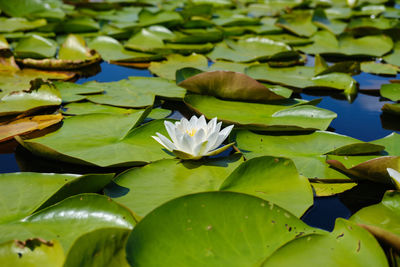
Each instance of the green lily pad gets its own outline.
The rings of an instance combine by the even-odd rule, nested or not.
[[[258,134],[243,130],[236,132],[236,139],[237,146],[248,159],[268,155],[268,156],[283,157],[289,158],[293,160],[300,174],[308,178],[331,179],[350,179],[342,173],[330,168],[326,162],[326,154],[341,147],[360,143],[359,140],[329,132],[323,132],[319,131],[309,134],[283,135],[276,135]],[[372,146],[368,143],[364,143],[366,151],[371,152],[378,152],[382,150],[382,146]]]
[[[92,41],[88,44],[91,49],[95,49],[102,57],[104,60],[109,61],[134,62],[144,62],[154,60],[159,60],[163,56],[146,53],[130,51],[124,49],[123,45],[119,43],[116,39],[106,36],[99,36]]]
[[[260,101],[283,99],[283,97],[272,92],[267,87],[246,75],[238,72],[218,71],[214,71],[212,72],[204,72],[188,78],[178,84],[180,86],[191,92],[219,97],[225,99]]]
[[[276,23],[276,25],[285,29],[299,36],[303,36],[308,37],[312,36],[313,34],[317,32],[317,28],[312,22],[312,13],[308,11],[294,11],[288,14],[281,15]]]
[[[372,61],[370,62],[362,62],[360,66],[362,71],[364,72],[376,74],[387,75],[397,75],[397,72],[400,70],[399,67],[389,64],[377,63]]]
[[[155,52],[153,53],[161,52],[166,49],[165,48],[165,47],[163,39],[155,33],[152,32],[146,29],[142,29],[142,30],[134,35],[124,44],[125,48],[136,50],[144,52]]]
[[[332,183],[328,182],[325,180],[326,181],[312,182],[311,184],[315,193],[316,197],[322,197],[331,196],[342,193],[353,188],[358,184],[350,181],[348,182],[338,182]]]
[[[313,195],[312,190],[307,178],[299,175],[293,162],[289,159],[265,156],[251,159],[243,163],[229,175],[220,187],[220,190],[238,192],[253,195],[272,202],[289,211],[293,214],[299,217],[313,204]]]
[[[365,179],[380,183],[384,183],[391,184],[392,179],[391,178],[387,171],[387,168],[392,168],[396,170],[400,170],[400,157],[396,156],[386,156],[382,157],[373,158],[350,168],[346,168],[340,161],[331,159],[326,162],[333,167],[353,176],[361,179]]]
[[[189,56],[184,56],[177,54],[173,54],[167,56],[165,61],[159,62],[151,62],[149,69],[152,73],[160,77],[165,78],[171,80],[176,80],[176,71],[183,68],[187,67],[198,68],[200,69],[208,67],[208,62],[207,58],[201,55],[193,54]]]
[[[197,95],[192,94],[185,97],[184,101],[186,105],[197,113],[205,115],[206,118],[210,119],[215,117],[227,124],[233,124],[250,129],[258,130],[277,131],[309,130],[312,129],[327,129],[331,121],[337,116],[336,113],[310,105],[306,102],[302,102],[297,100],[284,100],[280,103],[270,104],[263,104],[233,101],[221,100],[211,96]]]
[[[400,43],[398,40],[396,43],[395,41],[393,52],[383,57],[383,58],[387,63],[392,64],[398,66],[400,66]]]
[[[61,244],[65,254],[73,250],[75,245],[80,239],[84,235],[97,230],[111,228],[125,232],[125,239],[135,223],[130,211],[103,196],[95,194],[83,194],[68,198],[56,204],[31,215],[21,220],[8,223],[1,224],[0,228],[3,233],[0,240],[0,244],[15,240],[23,241],[40,237],[40,240],[58,240]],[[97,254],[104,256],[104,261],[107,261],[115,255],[104,254],[101,243],[93,243],[91,248],[83,247],[89,251],[80,250],[85,254],[93,250],[93,246],[98,248]],[[107,244],[111,247],[116,246],[121,248],[121,246],[112,242],[114,232],[105,230],[104,235],[105,233],[111,242]],[[92,260],[96,262],[97,256]]]
[[[57,46],[53,40],[47,39],[38,35],[33,35],[29,37],[20,41],[16,47],[14,51],[15,55],[20,58],[33,58],[37,59],[44,58],[48,58],[52,57],[56,54]]]
[[[41,19],[35,20],[30,21],[24,18],[6,18],[2,17],[1,19],[0,17],[0,32],[12,32],[23,31],[32,30],[36,28],[38,28],[47,24],[47,22],[45,19]]]
[[[175,198],[189,194],[208,191],[214,191],[218,190],[220,186],[228,175],[243,161],[241,155],[235,154],[228,158],[201,160],[203,161],[183,161],[172,159],[158,161],[140,168],[133,168],[117,176],[115,182],[118,186],[114,190],[113,186],[106,188],[105,193],[119,203],[131,209],[140,216],[144,216],[160,205]],[[162,177],[157,174],[163,173]],[[121,196],[125,191],[126,194]]]
[[[262,38],[265,38],[270,39],[276,42],[279,42],[284,43],[288,45],[294,46],[299,45],[304,45],[312,43],[312,42],[309,38],[299,37],[294,35],[283,33],[281,34],[274,34],[262,35]]]
[[[315,42],[312,44],[296,48],[301,51],[310,54],[328,54],[348,56],[372,56],[379,57],[391,51],[393,47],[393,42],[391,38],[385,35],[378,35],[356,38],[348,34],[341,35],[337,40],[335,35],[327,31],[318,31],[311,39]],[[374,42],[374,46],[370,45]]]
[[[298,88],[313,88],[320,89],[327,88],[331,89],[342,90],[349,100],[357,91],[356,82],[349,74],[336,72],[315,76],[315,67],[299,66],[284,68],[274,68],[270,67],[266,64],[260,64],[248,67],[244,73],[257,80],[275,83]]]
[[[36,109],[43,108],[51,106],[57,106],[61,104],[61,100],[60,95],[56,88],[51,84],[44,83],[39,86],[39,88],[33,87],[28,91],[18,91],[12,92],[2,97],[0,103],[0,116],[10,115],[15,114],[26,112]]]
[[[23,241],[11,241],[0,244],[0,261],[10,266],[29,266],[33,262],[39,266],[50,266],[59,267],[63,266],[64,256],[64,252],[59,242],[57,241],[46,241],[38,238],[36,239],[30,239]]]
[[[382,17],[374,18],[362,17],[358,17],[360,18],[353,18],[349,23],[347,27],[348,30],[353,31],[368,31],[369,33],[378,32],[384,30],[388,30],[393,28],[397,26],[399,21]]]
[[[383,84],[381,87],[380,92],[381,96],[382,96],[389,99],[393,101],[400,101],[400,84],[396,83],[392,83],[390,84]]]
[[[281,247],[261,265],[262,267],[277,266],[350,266],[364,266],[368,265],[375,266],[389,266],[383,250],[374,237],[365,230],[355,224],[340,218],[336,220],[335,228],[332,233],[323,235],[315,234],[298,238],[291,241]]]
[[[384,155],[395,156],[400,156],[400,134],[393,132],[393,133],[385,137],[371,142],[371,143],[384,146],[385,148],[384,152],[383,153]]]
[[[142,110],[134,109],[122,108],[106,105],[97,104],[90,102],[82,102],[80,103],[71,103],[64,106],[63,109],[64,109],[63,114],[72,115],[83,115],[96,113],[109,114],[129,114],[139,112]],[[150,113],[146,118],[153,119],[161,119],[166,117],[171,114],[171,110],[164,109],[160,108],[155,108],[157,109],[152,109]]]
[[[48,11],[53,7],[46,2],[51,2],[49,1],[36,1],[18,0],[10,2],[10,1],[5,0],[1,0],[0,3],[0,10],[12,17],[23,17],[28,15],[35,14],[43,12]]]
[[[76,69],[86,67],[93,64],[97,63],[101,61],[101,57],[95,50],[91,50],[87,48],[84,40],[81,36],[70,34],[65,40],[61,46],[59,50],[57,59],[54,58],[38,59],[27,58],[17,61],[25,66],[46,69]]]
[[[395,115],[400,115],[400,104],[391,104],[387,103],[383,105],[382,110],[383,112],[388,113]]]
[[[130,166],[143,165],[150,162],[163,159],[175,157],[163,151],[162,147],[150,137],[157,132],[166,135],[166,131],[162,120],[153,121],[139,127],[135,128],[146,117],[148,110],[127,115],[105,114],[93,114],[77,116],[65,119],[62,127],[57,131],[42,137],[28,140],[17,139],[23,146],[35,154],[44,157],[67,162],[105,167],[114,166]]]
[[[311,228],[282,208],[264,200],[253,196],[230,192],[208,192],[181,197],[168,202],[154,210],[139,222],[130,235],[127,246],[127,257],[130,264],[136,266],[200,266],[258,266],[278,248],[300,235],[309,235],[312,231],[323,232]]]
[[[373,234],[380,240],[384,242],[389,244],[398,250],[400,247],[400,213],[399,209],[400,197],[400,193],[397,191],[389,191],[385,193],[381,203],[366,207],[360,210],[351,217],[350,221],[354,222],[370,231]]]
[[[221,41],[223,38],[223,34],[220,30],[213,28],[209,29],[189,29],[181,30],[181,32],[174,32],[175,36],[169,40],[167,41],[171,42],[176,43],[190,44],[213,43]]]
[[[347,23],[344,22],[339,20],[330,20],[327,16],[324,10],[320,8],[316,8],[314,12],[312,19],[312,22],[318,27],[329,31],[336,35],[338,35],[342,33],[345,29],[347,27]]]
[[[66,20],[62,25],[63,25],[63,30],[68,33],[81,33],[98,31],[100,28],[98,24],[94,19],[87,17],[77,17],[79,18],[74,18]]]
[[[154,13],[144,9],[140,12],[139,17],[139,25],[142,27],[153,25],[163,25],[167,27],[171,27],[181,23],[183,20],[179,13],[178,12],[170,11],[162,11],[156,12]]]
[[[98,83],[87,83],[83,85],[78,84],[69,82],[63,82],[55,81],[57,82],[53,82],[53,83],[59,91],[61,95],[62,101],[63,103],[67,103],[80,101],[86,99],[87,95],[96,94],[102,93],[104,90],[103,88],[99,86],[94,86]]]
[[[262,37],[253,37],[251,38],[241,39],[236,42],[229,40],[225,40],[225,43],[221,43],[216,46],[212,52],[206,55],[213,60],[221,59],[226,60],[237,62],[249,62],[259,60],[280,59],[284,60],[291,59],[295,59],[299,57],[299,56],[296,52],[292,51],[290,47],[284,43],[274,41],[270,39]]]
[[[84,175],[62,174],[47,174],[25,172],[21,173],[9,173],[0,175],[1,192],[1,200],[3,204],[1,211],[0,223],[3,223],[21,219],[40,209],[42,209],[73,195],[81,193],[97,192],[110,182],[114,175],[112,174],[92,174]]]

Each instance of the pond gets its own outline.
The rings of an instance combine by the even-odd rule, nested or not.
[[[400,260],[400,10],[396,1],[378,0],[331,0],[327,1],[277,0],[260,1],[202,0],[179,1],[163,0],[108,0],[96,1],[62,0],[0,1],[0,266],[23,266],[31,262],[36,266],[199,266],[355,266],[399,266]]]

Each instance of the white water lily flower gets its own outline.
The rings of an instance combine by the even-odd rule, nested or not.
[[[397,171],[391,168],[387,168],[387,171],[393,180],[395,184],[396,188],[400,190],[400,172]]]
[[[227,145],[220,148],[218,148],[229,135],[234,125],[231,125],[221,130],[222,122],[217,123],[217,118],[213,118],[207,125],[204,115],[199,118],[192,116],[189,122],[186,118],[183,118],[174,124],[168,121],[164,122],[167,131],[171,139],[171,141],[163,135],[157,132],[155,136],[151,136],[171,153],[172,152],[181,159],[199,159],[204,156],[210,156],[218,154],[224,151],[233,145],[233,143]]]

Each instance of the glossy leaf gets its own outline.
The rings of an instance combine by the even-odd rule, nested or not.
[[[382,96],[389,99],[393,101],[400,101],[400,84],[396,83],[392,83],[390,84],[383,84],[381,87],[380,92],[381,96]]]
[[[22,58],[33,58],[37,59],[44,58],[48,58],[52,57],[56,54],[57,46],[55,42],[51,40],[42,37],[38,35],[33,35],[29,37],[20,41],[16,47],[14,51],[17,57]]]
[[[174,54],[167,56],[167,60],[160,62],[151,62],[149,69],[152,73],[157,75],[157,76],[171,80],[176,80],[176,71],[183,68],[187,67],[202,68],[206,68],[208,65],[207,58],[201,55],[193,54],[189,56],[184,56],[177,54]]]
[[[1,19],[0,17],[0,32],[10,32],[23,31],[32,30],[39,27],[46,25],[47,23],[45,19],[41,19],[35,20],[30,21],[24,18],[20,18],[16,17],[12,18],[6,18],[2,17]]]
[[[317,32],[317,28],[312,22],[312,15],[310,12],[306,11],[295,11],[281,16],[280,16],[277,22],[277,25],[297,35],[302,36],[310,37],[311,36],[316,32]]]
[[[399,69],[398,67],[393,65],[387,64],[378,63],[374,62],[362,62],[361,65],[361,70],[364,72],[383,75],[396,75]]]
[[[234,101],[221,100],[211,96],[197,95],[188,95],[184,98],[184,102],[193,110],[197,113],[202,114],[209,119],[216,117],[220,120],[228,124],[233,124],[251,129],[274,131],[306,130],[315,129],[325,130],[333,119],[336,118],[336,113],[307,104],[307,102],[303,102],[296,100],[284,100],[280,103],[264,104],[253,103]]]
[[[315,193],[316,196],[319,197],[331,196],[342,193],[353,188],[353,187],[357,186],[357,183],[349,182],[329,183],[325,181],[320,181],[322,182],[312,182],[311,184]]]
[[[306,134],[284,135],[276,135],[258,134],[243,130],[236,133],[236,142],[238,147],[244,154],[247,159],[266,155],[278,157],[285,157],[293,160],[300,174],[309,178],[332,179],[349,179],[348,177],[332,169],[325,163],[326,159],[325,154],[344,146],[360,142],[359,140],[329,132],[322,132],[318,131],[313,133]],[[367,142],[366,147],[370,153],[370,147]],[[378,153],[382,148],[376,147]]]
[[[299,235],[307,235],[316,230],[308,226],[291,214],[278,206],[257,197],[231,192],[210,192],[185,196],[172,200],[154,210],[137,224],[128,240],[127,249],[127,256],[130,264],[136,266],[190,266],[194,267],[201,266],[258,266],[278,248],[291,240],[295,239]]]
[[[260,101],[283,99],[283,97],[272,92],[267,87],[246,75],[241,73],[224,71],[214,71],[212,72],[205,72],[191,77],[179,83],[178,85],[194,93],[214,96],[227,99],[258,101]]]
[[[400,193],[397,191],[389,191],[385,193],[381,203],[370,206],[364,208],[355,213],[350,219],[352,221],[360,225],[369,231],[373,234],[380,240],[387,243],[393,247],[398,250],[400,249],[400,213],[399,209],[400,197]]]
[[[3,223],[18,220],[30,215],[39,209],[47,207],[70,196],[83,193],[97,192],[110,182],[114,175],[112,174],[90,174],[86,175],[64,174],[56,174],[52,173],[46,174],[26,172],[10,173],[0,175],[1,193],[1,202],[5,204],[1,208],[0,223]]]
[[[57,131],[43,137],[27,140],[17,139],[22,145],[35,154],[44,157],[73,163],[94,165],[103,167],[114,166],[130,166],[143,165],[150,162],[162,159],[174,158],[173,156],[163,150],[161,146],[150,137],[157,132],[166,135],[166,131],[164,127],[163,121],[157,120],[135,128],[146,116],[146,112],[143,111],[127,115],[105,114],[94,114],[75,116],[64,120],[63,126]]]
[[[378,242],[364,229],[349,221],[340,218],[336,220],[335,228],[332,233],[323,235],[316,234],[308,236],[301,237],[290,242],[281,247],[269,258],[260,266],[264,267],[273,266],[349,266],[359,266],[359,267],[368,265],[375,266],[389,266],[384,253]]]
[[[30,111],[30,110],[52,106],[57,106],[61,104],[60,94],[52,84],[43,83],[39,88],[33,88],[28,91],[20,91],[12,92],[2,97],[0,103],[0,116],[16,114]]]
[[[183,161],[172,159],[158,161],[140,168],[133,168],[119,175],[115,180],[116,186],[110,186],[106,188],[106,194],[118,202],[134,211],[140,216],[144,216],[162,204],[175,198],[194,193],[209,191],[217,191],[225,179],[243,160],[240,155],[236,154],[228,158],[214,159],[210,159],[199,161]],[[157,175],[163,172],[163,175]]]
[[[293,214],[299,217],[313,204],[313,195],[312,190],[307,178],[299,175],[293,162],[288,159],[265,156],[251,159],[243,163],[231,173],[221,186],[219,190],[238,192],[256,196],[272,202],[289,211]]]

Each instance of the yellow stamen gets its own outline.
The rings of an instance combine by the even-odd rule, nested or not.
[[[189,136],[193,137],[195,134],[197,130],[195,129],[189,129],[191,130],[186,130],[186,132]]]

